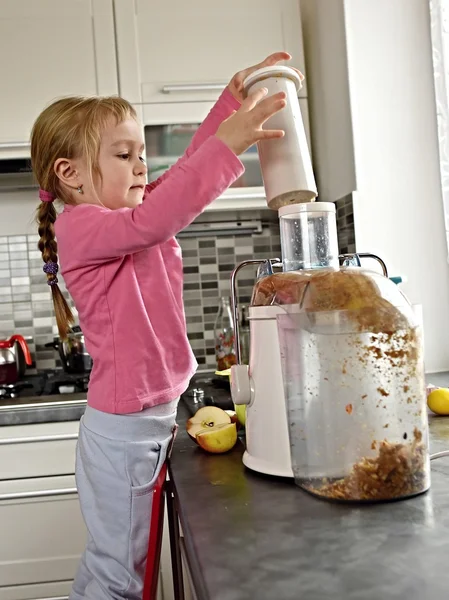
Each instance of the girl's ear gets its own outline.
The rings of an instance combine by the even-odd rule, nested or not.
[[[54,171],[58,178],[63,184],[72,189],[76,189],[83,184],[79,182],[79,177],[75,162],[74,160],[63,158],[58,158],[55,162],[54,167]]]

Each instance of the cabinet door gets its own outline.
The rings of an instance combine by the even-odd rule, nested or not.
[[[172,566],[170,548],[168,517],[167,505],[164,506],[164,524],[161,550],[160,569],[160,578],[159,582],[158,593],[161,593],[163,600],[174,600],[174,592]]]
[[[0,428],[0,481],[7,480],[33,478],[75,474],[75,461],[76,445],[78,436],[79,422],[69,420],[69,422],[6,426]]]
[[[184,590],[185,596],[185,600],[198,600],[194,587],[188,564],[187,554],[185,548],[184,536],[180,536],[179,542],[180,544],[182,565]]]
[[[68,600],[73,581],[58,581],[48,583],[12,586],[0,587],[0,600]]]
[[[0,522],[2,535],[0,537],[0,591],[10,586],[38,584],[49,582],[66,582],[73,579],[78,563],[86,542],[86,532],[80,510],[74,476],[52,477],[0,482]]]
[[[72,95],[116,94],[118,90],[116,65],[112,0],[2,0],[0,15],[0,53],[2,57],[0,68],[2,91],[0,98],[0,146],[1,156],[26,156],[29,151],[27,144],[34,119],[45,106],[57,97]]]
[[[293,55],[292,65],[304,70],[299,0],[228,0],[226,5],[208,0],[166,0],[162,3],[155,0],[115,0],[116,29],[120,87],[120,93],[133,103],[204,101],[216,99],[222,89],[236,71],[259,62],[272,52],[285,49]],[[301,91],[303,98],[307,95],[304,87]]]

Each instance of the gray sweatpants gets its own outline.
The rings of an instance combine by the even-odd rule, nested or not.
[[[109,600],[114,599],[141,600],[147,552],[152,504],[152,489],[166,457],[173,436],[178,399],[168,404],[162,405],[129,415],[117,415],[104,413],[88,407],[81,421],[77,448],[76,469],[76,479],[81,509],[88,533],[87,547],[82,557],[69,600]]]

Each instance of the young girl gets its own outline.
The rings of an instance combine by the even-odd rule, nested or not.
[[[267,90],[261,90],[242,100],[242,81],[253,70],[291,58],[288,53],[275,53],[260,64],[236,74],[192,140],[184,156],[156,182],[146,185],[143,133],[131,104],[119,97],[93,98],[74,97],[57,100],[42,112],[34,124],[31,140],[32,167],[40,187],[38,217],[41,250],[48,282],[51,287],[60,336],[65,338],[73,317],[58,287],[58,254],[66,285],[75,303],[88,350],[93,359],[86,413],[81,421],[77,451],[76,479],[83,516],[88,530],[88,543],[74,582],[71,600],[141,599],[152,502],[152,490],[173,436],[178,398],[185,389],[197,366],[188,342],[182,301],[183,275],[181,252],[174,236],[188,225],[244,172],[238,156],[258,140],[282,137],[283,132],[261,129],[266,120],[285,106],[284,94],[262,99]],[[53,203],[56,198],[64,204],[58,218]]]

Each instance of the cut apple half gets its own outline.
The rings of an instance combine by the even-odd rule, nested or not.
[[[236,423],[237,429],[238,431],[240,424],[237,414],[235,411],[231,410],[226,410],[225,409],[226,415],[227,413],[231,420],[231,423]]]
[[[222,423],[210,428],[201,429],[196,435],[196,439],[201,448],[210,453],[219,454],[227,452],[233,448],[237,441],[237,430],[236,423]]]
[[[205,429],[210,429],[218,425],[231,423],[231,418],[225,411],[218,407],[214,406],[206,406],[199,409],[194,416],[187,421],[186,429],[191,438],[195,441],[197,441],[196,437],[198,432]]]

